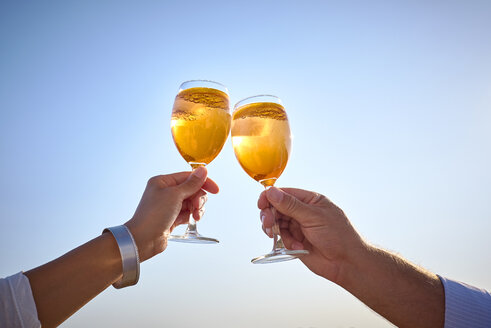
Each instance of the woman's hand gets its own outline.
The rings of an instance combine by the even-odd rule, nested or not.
[[[187,223],[192,210],[194,219],[199,220],[204,210],[203,206],[207,199],[207,191],[214,194],[218,193],[219,189],[216,183],[207,177],[207,170],[202,166],[191,172],[183,172],[152,177],[149,181],[134,215],[125,225],[130,229],[139,250],[140,261],[144,261],[165,250],[168,236],[176,226]]]

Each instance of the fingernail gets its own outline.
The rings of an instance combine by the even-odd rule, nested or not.
[[[264,223],[265,215],[261,215],[260,220],[261,218],[261,223]]]
[[[206,169],[203,167],[199,167],[195,169],[192,174],[201,179],[205,177],[206,175]]]
[[[205,210],[205,209],[203,206],[199,211],[199,216],[201,219],[204,214]]]
[[[270,228],[266,228],[266,234],[271,237],[272,233],[272,229]]]
[[[282,201],[283,195],[281,191],[274,187],[271,187],[267,192],[268,199],[269,199],[272,201],[278,203]]]
[[[207,198],[206,194],[205,196],[201,196],[199,200],[199,208],[202,208],[205,203],[207,199]]]

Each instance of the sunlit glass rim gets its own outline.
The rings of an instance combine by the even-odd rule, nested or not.
[[[283,106],[283,104],[280,98],[276,96],[267,94],[263,94],[261,95],[257,95],[248,97],[243,99],[236,103],[234,107],[234,111],[246,105],[257,103],[276,103],[282,106]]]
[[[178,92],[192,88],[196,87],[200,87],[209,88],[221,91],[229,95],[229,93],[228,88],[224,85],[218,82],[210,80],[189,80],[181,83],[180,87]],[[186,84],[190,84],[189,86],[185,86]]]

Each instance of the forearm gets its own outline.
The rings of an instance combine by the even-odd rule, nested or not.
[[[414,265],[396,255],[369,245],[366,245],[361,253],[348,260],[342,271],[339,284],[375,311],[399,327],[443,327],[444,319],[444,292],[442,284],[436,275]]]
[[[116,242],[111,234],[106,233],[69,252],[57,259],[27,272],[25,274],[29,279],[39,317],[43,327],[52,327],[60,324],[84,305],[122,276],[121,256]]]

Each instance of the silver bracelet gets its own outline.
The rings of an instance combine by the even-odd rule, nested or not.
[[[118,289],[134,285],[139,281],[140,264],[137,246],[131,233],[125,225],[121,225],[119,226],[111,227],[103,229],[103,233],[107,232],[111,232],[117,243],[121,254],[123,275],[121,279],[113,284],[114,287]]]

